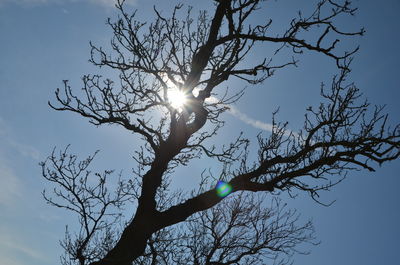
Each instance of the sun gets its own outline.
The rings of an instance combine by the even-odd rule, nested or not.
[[[183,107],[187,102],[187,97],[185,93],[177,88],[170,88],[168,91],[168,96],[169,104],[174,108],[180,111],[181,111]]]

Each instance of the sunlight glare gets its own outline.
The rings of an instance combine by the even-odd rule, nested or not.
[[[186,104],[187,98],[184,92],[180,90],[177,88],[173,88],[168,91],[168,97],[170,105],[174,108],[178,110],[182,110],[182,107]]]

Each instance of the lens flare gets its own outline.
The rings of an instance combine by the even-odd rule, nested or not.
[[[223,181],[218,181],[217,185],[216,186],[216,191],[218,196],[222,198],[226,197],[228,195],[232,192],[232,186],[230,184]]]
[[[168,96],[170,105],[174,108],[179,110],[183,108],[183,107],[186,103],[187,99],[186,94],[182,91],[176,88],[171,88],[168,92]]]

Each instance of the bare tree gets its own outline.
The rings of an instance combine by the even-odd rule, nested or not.
[[[137,265],[152,264],[205,264],[209,265],[226,264],[260,264],[267,259],[278,264],[286,264],[293,253],[300,252],[296,248],[298,244],[306,242],[314,244],[314,230],[310,220],[301,226],[297,225],[299,216],[295,211],[287,210],[278,198],[274,197],[268,206],[262,206],[262,202],[268,201],[265,196],[254,196],[250,194],[241,192],[232,198],[228,198],[212,209],[198,213],[180,225],[171,229],[164,229],[157,232],[150,239],[144,255],[132,263]]]
[[[63,245],[69,256],[63,262],[98,265],[126,265],[143,261],[152,264],[175,262],[179,264],[246,264],[262,255],[293,251],[298,243],[313,238],[307,232],[310,225],[300,226],[297,231],[292,224],[293,214],[283,218],[278,207],[271,208],[272,214],[258,210],[250,211],[251,197],[237,212],[235,206],[241,202],[233,199],[226,202],[230,210],[225,218],[219,219],[224,211],[219,206],[224,196],[218,196],[215,188],[203,185],[186,199],[182,196],[168,196],[168,179],[172,177],[175,168],[188,163],[194,158],[205,156],[216,159],[223,165],[221,175],[233,193],[264,191],[271,194],[287,191],[291,193],[305,191],[318,202],[319,191],[328,190],[342,180],[349,171],[363,169],[373,171],[375,165],[398,158],[400,151],[400,127],[389,128],[383,107],[371,107],[355,85],[346,80],[350,72],[350,62],[358,48],[343,52],[337,47],[340,39],[364,34],[364,29],[348,33],[336,25],[338,16],[353,15],[356,11],[349,1],[321,0],[308,17],[302,14],[290,21],[286,31],[276,32],[271,30],[272,21],[267,19],[263,24],[255,25],[248,22],[257,9],[265,8],[263,0],[214,0],[215,11],[211,16],[204,10],[194,20],[191,8],[182,16],[182,5],[177,5],[168,19],[155,8],[155,20],[150,24],[136,20],[136,13],[128,14],[122,0],[116,4],[120,17],[115,21],[107,20],[114,33],[110,53],[92,44],[91,62],[101,67],[109,67],[118,71],[120,80],[114,82],[97,75],[83,76],[83,95],[76,94],[65,80],[63,89],[56,91],[57,105],[49,103],[54,110],[76,112],[96,125],[115,124],[141,137],[143,144],[136,152],[135,160],[137,164],[135,175],[126,181],[119,181],[115,193],[106,188],[106,180],[111,171],[97,174],[98,184],[88,185],[91,176],[88,167],[93,157],[78,163],[75,156],[62,151],[59,157],[53,153],[42,165],[44,178],[55,183],[54,198],[44,194],[48,203],[76,212],[80,218],[81,230],[73,240],[68,233]],[[304,51],[315,52],[334,60],[339,72],[333,79],[330,87],[321,86],[322,103],[318,106],[307,110],[303,128],[296,132],[288,130],[286,123],[277,122],[274,115],[271,134],[257,136],[258,154],[255,160],[250,159],[250,145],[255,142],[240,134],[237,139],[219,149],[209,143],[224,123],[221,115],[245,92],[228,89],[222,93],[216,88],[229,78],[238,78],[250,84],[261,84],[277,70],[292,65],[296,65],[298,55]],[[276,45],[275,53],[255,63],[246,59],[258,47]],[[186,105],[174,106],[171,99],[171,86],[175,87],[186,99]],[[240,237],[240,230],[232,231],[242,224],[244,232],[252,230],[254,238],[244,235],[248,242],[235,241],[231,235]],[[170,230],[183,222],[187,225],[187,235],[179,235],[175,238]],[[121,207],[136,207],[132,218],[121,221]],[[274,65],[272,58],[278,53],[287,54],[289,61]],[[176,253],[168,254],[168,243],[178,241]],[[265,236],[275,224],[279,227],[269,236]],[[245,223],[241,215],[248,215],[252,222]]]

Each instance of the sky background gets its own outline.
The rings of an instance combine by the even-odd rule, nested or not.
[[[96,128],[86,120],[71,113],[55,112],[48,107],[47,102],[54,100],[54,89],[62,86],[62,80],[69,79],[72,87],[79,89],[81,75],[89,73],[97,73],[98,69],[89,64],[89,41],[106,47],[111,35],[110,29],[105,25],[106,18],[115,15],[111,0],[0,0],[0,200],[0,265],[48,265],[59,264],[59,255],[63,252],[57,242],[63,238],[65,225],[76,223],[76,218],[63,211],[47,206],[41,197],[41,191],[48,186],[41,177],[39,163],[47,157],[55,146],[62,148],[71,143],[71,150],[83,158],[100,148],[101,152],[94,164],[99,169],[110,168],[129,172],[132,165],[131,155],[139,142],[128,133],[117,127],[107,126]],[[306,256],[295,256],[295,265],[316,264],[324,265],[349,264],[377,265],[382,264],[398,264],[400,229],[400,208],[399,177],[400,161],[395,161],[384,165],[374,173],[364,172],[351,173],[347,179],[328,193],[323,194],[323,201],[337,200],[331,207],[324,207],[315,203],[308,197],[301,194],[294,200],[289,200],[289,205],[296,208],[305,219],[312,218],[321,244],[315,247],[309,247],[311,254]],[[365,37],[352,39],[351,45],[359,44],[361,48],[354,61],[351,78],[373,104],[386,104],[392,125],[400,122],[399,91],[398,81],[400,54],[398,48],[400,23],[398,19],[399,0],[376,1],[364,0],[353,3],[360,8],[356,17],[341,20],[340,24],[347,29],[356,30],[363,26],[367,32]],[[299,67],[283,69],[262,85],[248,89],[246,94],[235,107],[242,113],[242,118],[232,115],[226,115],[227,125],[223,134],[215,140],[232,138],[242,129],[249,138],[254,138],[261,129],[254,126],[255,121],[266,123],[271,122],[271,112],[280,106],[279,119],[290,122],[289,127],[295,131],[301,127],[305,108],[310,105],[317,105],[319,101],[319,86],[322,81],[329,83],[331,76],[336,73],[334,62],[320,55],[305,53],[300,59]],[[268,9],[256,15],[255,20],[270,16],[276,16],[276,29],[284,28],[299,8],[309,8],[311,0],[281,0],[270,2]],[[156,1],[134,0],[131,7],[140,9],[139,16],[143,19],[150,19],[153,4],[166,13],[171,10],[171,1]],[[183,169],[176,177],[176,185],[190,188],[196,175],[189,176]],[[209,1],[186,1],[196,7],[209,7]],[[204,168],[200,160],[191,166],[199,172]],[[242,86],[233,80],[223,86]],[[112,77],[114,72],[102,72]],[[255,53],[250,59],[258,57]]]

